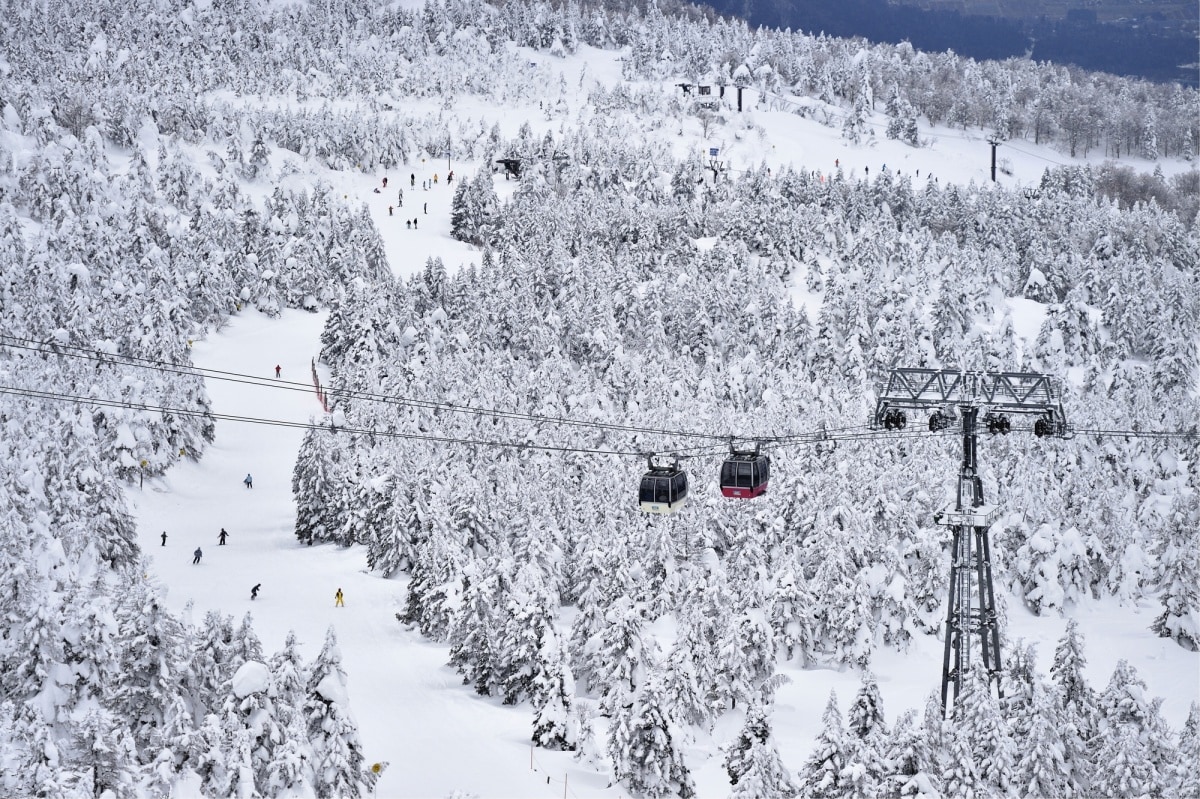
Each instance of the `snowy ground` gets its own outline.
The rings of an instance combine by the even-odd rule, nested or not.
[[[295,539],[291,476],[302,430],[220,421],[215,442],[199,464],[183,464],[162,480],[131,490],[141,542],[176,611],[192,602],[194,622],[212,608],[240,618],[249,611],[268,653],[281,648],[287,631],[296,630],[307,658],[316,656],[328,625],[336,628],[367,760],[391,762],[376,790],[380,797],[446,797],[456,792],[483,797],[617,797],[625,794],[603,774],[563,753],[530,750],[531,709],[476,696],[445,663],[448,651],[403,628],[393,616],[402,607],[405,582],[367,575],[363,550],[300,546]],[[837,158],[848,177],[886,165],[926,179],[932,169],[941,183],[986,182],[990,153],[982,132],[923,131],[933,145],[917,150],[880,136],[872,146],[850,147],[834,129],[782,112],[752,111],[750,117],[765,130],[738,137],[731,128],[706,141],[697,127],[678,136],[677,151],[720,146],[732,169],[787,164],[830,173]],[[382,176],[309,170],[313,180],[327,180],[352,203],[369,203],[394,271],[408,276],[439,255],[451,270],[480,255],[449,237],[450,188],[445,185],[446,160],[408,164],[381,195],[373,192]],[[1075,614],[1086,638],[1091,684],[1103,688],[1118,658],[1129,659],[1155,695],[1171,696],[1162,713],[1176,730],[1200,692],[1200,657],[1148,632],[1157,604],[1126,607],[1105,601]],[[197,366],[273,378],[276,363],[282,366],[282,381],[307,383],[325,315],[290,311],[275,321],[249,310],[193,348]],[[836,688],[844,711],[859,686],[856,672],[789,669],[793,683],[780,691],[774,721],[780,751],[787,765],[797,770],[811,749],[830,688]],[[942,644],[924,637],[905,655],[882,650],[874,663],[889,723],[907,708],[921,708],[928,694],[939,687]],[[303,421],[322,411],[314,394],[211,380],[208,387],[216,412]],[[701,797],[726,796],[729,785],[714,745],[736,734],[741,719],[728,718],[686,752]],[[530,54],[547,74],[560,70],[573,88],[585,61],[589,80],[617,81],[620,69],[613,54],[591,50],[566,59]],[[1009,636],[1040,642],[1040,668],[1047,669],[1066,619],[1030,617],[1011,600]],[[1047,165],[1068,161],[1063,155],[1023,142],[1003,148],[1014,174],[1000,177],[1007,184],[1036,182]],[[464,101],[457,114],[497,121],[508,136],[528,117],[537,132],[554,127],[534,108],[497,108]],[[1035,336],[1044,309],[1019,299],[1010,302],[1019,333]],[[473,174],[479,164],[451,163],[460,178]],[[406,205],[387,215],[401,185]],[[420,186],[437,171],[442,180],[427,192]],[[231,534],[227,546],[218,546],[217,534],[223,526]],[[346,608],[334,608],[334,592],[345,591]],[[205,550],[201,565],[191,563],[197,545]],[[241,485],[247,471],[255,476],[253,490]],[[250,587],[262,583],[259,599],[250,601]],[[496,182],[502,197],[516,185]],[[404,220],[416,217],[420,228],[406,229]],[[1168,173],[1187,167],[1165,164]]]

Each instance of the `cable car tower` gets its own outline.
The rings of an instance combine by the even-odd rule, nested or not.
[[[1061,401],[1061,387],[1057,380],[1046,374],[944,370],[921,368],[892,368],[885,382],[877,387],[877,401],[871,427],[898,430],[907,426],[905,410],[933,410],[928,422],[931,433],[949,428],[961,418],[963,452],[954,504],[934,516],[935,522],[954,528],[941,689],[942,706],[945,712],[951,682],[956,699],[970,663],[972,635],[979,635],[984,667],[1000,693],[998,677],[1001,661],[990,557],[989,527],[999,515],[999,506],[985,504],[977,461],[977,433],[981,411],[987,432],[1005,434],[1010,430],[1009,414],[1037,415],[1033,429],[1036,437],[1069,435]]]

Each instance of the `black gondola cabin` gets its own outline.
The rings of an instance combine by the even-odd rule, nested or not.
[[[649,471],[642,477],[639,490],[639,507],[643,512],[661,514],[674,514],[684,505],[688,491],[687,476],[676,463],[669,466],[656,466],[651,459]]]

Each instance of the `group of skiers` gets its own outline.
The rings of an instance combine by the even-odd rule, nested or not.
[[[394,216],[395,207],[404,207],[404,192],[402,188],[398,191],[397,204],[388,206],[388,216]],[[439,177],[435,172],[431,181],[422,181],[422,189],[427,190],[438,183]],[[405,219],[406,229],[418,229],[419,218]],[[447,175],[446,180],[447,184],[453,183],[454,173],[451,169]],[[415,173],[410,173],[410,187],[415,189]],[[382,179],[382,188],[386,188],[388,184],[388,179],[385,175]],[[423,205],[423,213],[428,215],[428,204],[426,201]],[[373,191],[381,194],[381,189],[377,187]]]
[[[218,534],[218,546],[225,546],[230,534],[222,527]],[[340,586],[335,593],[335,607],[344,607],[344,595]],[[193,554],[193,565],[199,565],[203,556],[202,548],[198,545]],[[257,583],[252,588],[250,594],[251,601],[256,599],[262,587],[262,583]],[[252,476],[248,473],[243,481],[247,488],[253,488]],[[165,547],[168,539],[168,533],[164,530],[161,534],[161,546]],[[279,367],[275,367],[278,375]]]

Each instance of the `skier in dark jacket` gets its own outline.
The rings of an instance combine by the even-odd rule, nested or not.
[[[219,534],[219,545],[226,545],[226,540],[228,535],[227,531],[222,527]]]
[[[258,593],[261,587],[261,583],[260,583],[251,588],[251,598],[252,600],[256,599]]]
[[[197,547],[194,553],[194,557],[193,564],[199,564],[201,560],[202,556],[202,551],[200,547]]]

